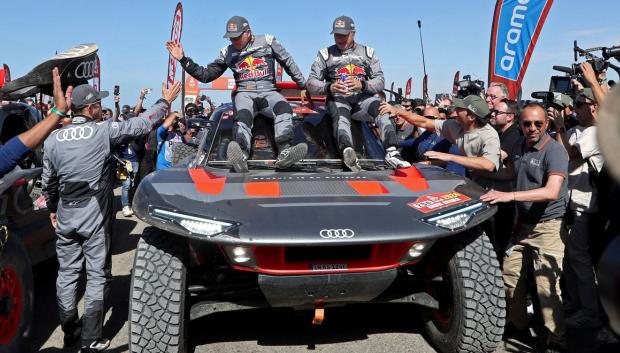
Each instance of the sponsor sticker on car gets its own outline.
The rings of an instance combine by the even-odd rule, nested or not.
[[[462,203],[471,200],[471,198],[458,192],[446,192],[444,193],[434,193],[422,196],[417,198],[415,202],[408,203],[408,207],[409,206],[423,213],[427,213],[435,211],[444,208]]]

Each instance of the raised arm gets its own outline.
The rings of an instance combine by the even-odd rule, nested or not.
[[[409,112],[402,109],[399,109],[387,103],[381,103],[380,110],[380,114],[388,114],[392,116],[396,116],[401,117],[407,121],[411,124],[425,129],[433,132],[436,130],[435,125],[435,121],[421,116],[413,112]]]
[[[181,44],[169,40],[166,44],[167,49],[174,58],[179,61],[186,72],[199,81],[206,83],[214,80],[222,75],[228,67],[225,62],[225,57],[224,50],[223,48],[217,59],[213,62],[204,67],[195,63],[191,58],[185,56],[183,48]]]

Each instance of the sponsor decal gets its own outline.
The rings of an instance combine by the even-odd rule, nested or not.
[[[343,20],[337,20],[334,25],[335,28],[345,28],[345,21]]]
[[[250,79],[260,78],[271,75],[271,71],[268,62],[261,58],[256,58],[252,56],[247,56],[244,60],[237,64],[238,73],[241,80]]]
[[[349,229],[322,229],[319,233],[320,236],[325,239],[347,239],[352,238],[355,236],[355,232],[353,230]]]
[[[232,23],[228,23],[227,28],[228,32],[236,32],[238,29],[237,25],[238,24],[230,22]]]
[[[310,266],[310,270],[315,271],[336,270],[344,270],[348,269],[348,268],[347,264],[311,264]]]
[[[366,70],[362,67],[358,66],[354,64],[348,64],[346,65],[336,69],[336,74],[338,77],[342,77],[344,75],[351,75],[359,79],[363,77],[364,79],[366,76]]]
[[[427,213],[435,211],[444,208],[463,203],[467,201],[471,200],[471,198],[458,192],[447,192],[445,193],[434,193],[422,196],[417,198],[415,202],[409,203],[407,205],[423,213]]]
[[[537,40],[554,0],[498,0],[496,4],[492,30],[489,66],[489,82],[501,82],[506,84],[509,90],[509,98],[514,100],[517,96]]]
[[[94,130],[91,126],[79,126],[77,127],[72,127],[67,129],[63,129],[59,130],[56,134],[56,140],[60,142],[65,142],[72,141],[89,139],[93,136]]]
[[[76,68],[74,72],[74,76],[79,79],[89,79],[93,78],[96,70],[96,60],[91,60],[93,61],[85,61],[80,63]]]

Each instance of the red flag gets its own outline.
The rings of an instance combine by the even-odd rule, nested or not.
[[[100,66],[100,60],[98,54],[97,54],[95,58],[95,64],[93,70],[93,76],[94,74],[93,81],[93,87],[99,92],[101,87],[100,84],[101,71]]]
[[[459,87],[460,73],[460,71],[457,71],[455,74],[453,82],[453,90],[452,94],[455,96],[457,95]]]
[[[183,17],[182,4],[179,2],[176,7],[173,19],[171,34],[171,41],[176,43],[180,43],[182,31]],[[168,73],[167,77],[166,86],[168,89],[174,83],[176,71],[176,59],[173,58],[172,55],[169,55],[168,64]]]
[[[283,70],[282,66],[278,63],[277,64],[277,76],[276,80],[279,82],[282,81],[283,74]]]
[[[10,76],[10,72],[9,68],[7,64],[3,64],[3,68],[0,69],[0,88],[4,86],[3,85],[11,80]]]
[[[426,101],[428,101],[429,96],[428,93],[428,76],[429,75],[425,74],[423,80],[423,99]]]
[[[494,82],[504,83],[508,87],[510,99],[515,99],[518,94],[532,54],[553,2],[553,0],[531,0],[527,1],[515,0],[498,0],[496,4],[492,26],[489,62],[489,83]]]
[[[412,84],[412,77],[411,77],[407,80],[406,84],[405,93],[405,98],[409,99],[411,98]]]

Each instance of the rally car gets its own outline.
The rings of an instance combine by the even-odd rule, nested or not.
[[[143,180],[136,193],[133,205],[135,215],[152,226],[145,229],[137,247],[131,284],[129,322],[130,352],[186,352],[191,344],[187,332],[189,321],[202,313],[216,310],[253,307],[285,307],[314,311],[313,324],[320,324],[329,314],[330,307],[367,302],[397,302],[422,306],[421,316],[432,344],[441,352],[493,352],[501,339],[506,316],[503,284],[494,249],[479,225],[496,212],[496,208],[479,200],[484,190],[470,180],[447,172],[439,167],[420,165],[394,170],[385,166],[383,149],[371,122],[354,121],[352,125],[355,147],[364,170],[358,173],[349,172],[341,161],[333,136],[331,119],[321,101],[310,108],[290,99],[294,111],[295,143],[304,142],[309,146],[307,157],[286,171],[275,170],[273,120],[262,116],[255,118],[249,173],[235,173],[226,159],[226,147],[232,138],[233,110],[230,104],[221,106],[210,118],[201,142],[195,153],[173,168],[152,174]]]

